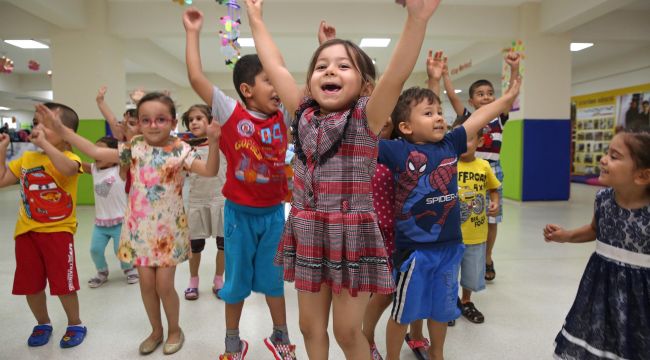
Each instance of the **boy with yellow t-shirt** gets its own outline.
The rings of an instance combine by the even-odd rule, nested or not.
[[[497,190],[501,184],[493,172],[488,161],[475,157],[476,149],[483,144],[483,128],[475,137],[468,134],[467,151],[460,156],[458,164],[458,186],[461,214],[461,228],[465,250],[461,264],[460,284],[462,288],[462,296],[459,304],[463,316],[473,323],[484,323],[484,317],[471,300],[471,293],[483,290],[485,286],[485,262],[488,227],[487,216],[495,214],[499,211],[499,194]],[[489,193],[489,202],[486,198]],[[488,203],[489,207],[485,210]]]
[[[75,260],[73,236],[77,229],[76,209],[78,176],[83,172],[80,158],[70,151],[70,147],[59,134],[43,126],[36,117],[30,138],[31,142],[43,151],[26,151],[22,156],[4,166],[9,138],[5,133],[0,135],[0,188],[20,183],[21,204],[14,234],[15,242],[16,266],[12,294],[25,295],[29,306],[37,322],[27,342],[30,347],[46,345],[53,331],[46,305],[45,286],[49,282],[50,294],[59,297],[67,317],[68,326],[60,342],[61,348],[70,348],[83,343],[87,330],[80,321],[77,293],[79,286]],[[53,110],[66,126],[76,131],[79,119],[74,110],[62,104],[46,103],[47,107]]]

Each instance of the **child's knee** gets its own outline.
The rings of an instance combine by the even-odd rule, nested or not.
[[[351,347],[355,345],[358,340],[358,336],[362,334],[360,330],[362,326],[353,326],[353,324],[349,324],[334,324],[333,332],[337,342],[342,348]]]
[[[299,320],[299,328],[304,338],[308,339],[319,338],[323,336],[327,336],[327,324],[321,324],[309,318],[303,317]]]

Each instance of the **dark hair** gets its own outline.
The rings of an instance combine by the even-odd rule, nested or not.
[[[460,126],[465,123],[469,116],[462,115],[458,115],[455,120],[451,126],[452,130],[453,129]],[[486,132],[486,128],[484,127],[477,131],[477,137],[479,138],[483,136]]]
[[[477,88],[481,86],[489,86],[494,92],[494,88],[493,85],[490,81],[483,79],[476,81],[470,85],[469,92],[469,97],[472,98]]]
[[[141,105],[147,102],[153,101],[157,101],[162,103],[168,106],[171,115],[173,119],[176,119],[176,110],[175,105],[173,101],[169,96],[159,92],[152,92],[145,95],[138,101],[136,110],[136,114],[139,118],[139,112]]]
[[[136,109],[128,109],[124,112],[123,116],[135,117],[137,116],[137,112]]]
[[[636,169],[650,169],[650,132],[646,131],[634,132],[622,131],[624,144],[629,148],[630,155],[634,162]],[[650,187],[648,189],[650,192]]]
[[[58,103],[52,102],[48,102],[43,105],[51,110],[55,110],[60,109],[60,117],[63,124],[67,127],[71,129],[75,132],[77,132],[79,120],[77,113],[71,108],[65,105]]]
[[[372,60],[359,46],[349,40],[337,39],[332,39],[323,43],[317,48],[312,57],[307,74],[307,89],[310,90],[310,80],[314,72],[317,60],[321,52],[326,48],[336,45],[343,45],[348,56],[352,61],[354,66],[361,76],[362,80],[362,85],[369,84],[374,85],[376,78],[376,69]]]
[[[430,104],[441,103],[440,98],[431,90],[427,88],[416,87],[412,87],[402,92],[392,113],[391,117],[393,124],[393,137],[405,137],[399,130],[399,123],[409,121],[412,108],[413,107],[426,100]]]
[[[644,100],[642,103],[642,105],[648,104],[649,106],[650,104],[650,102],[648,100]]]
[[[257,54],[249,54],[241,57],[235,64],[233,71],[233,81],[236,91],[243,102],[246,103],[247,100],[241,92],[240,85],[243,83],[247,84],[251,86],[255,86],[255,77],[263,71],[263,66]]]
[[[208,123],[212,123],[211,107],[208,106],[204,104],[195,104],[190,107],[187,111],[183,113],[182,118],[182,122],[184,126],[188,129],[189,129],[189,123],[190,121],[189,116],[192,111],[195,110],[201,111],[206,117],[208,121]]]
[[[108,148],[117,149],[118,145],[118,140],[112,137],[106,136],[97,140],[96,143],[101,143],[105,144]]]

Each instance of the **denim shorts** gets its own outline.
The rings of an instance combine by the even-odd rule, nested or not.
[[[476,292],[485,289],[485,274],[486,252],[486,242],[472,245],[465,245],[465,251],[461,262],[460,273],[460,285],[464,288]]]
[[[497,216],[488,216],[488,224],[497,224],[502,222],[503,214],[503,187],[501,184],[497,189],[499,196],[499,208]],[[503,183],[504,176],[500,161],[491,161],[489,162],[491,166],[493,172],[499,181]],[[486,202],[486,207],[489,207],[489,195]]]

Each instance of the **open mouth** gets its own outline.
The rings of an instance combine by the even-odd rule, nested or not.
[[[277,104],[279,104],[281,101],[279,97],[280,96],[274,96],[270,98],[272,99],[271,100],[275,102]]]
[[[434,126],[433,130],[436,131],[443,131],[447,129],[442,125],[437,125],[435,126]]]
[[[326,93],[336,93],[341,90],[341,86],[334,84],[326,84],[320,87]]]

